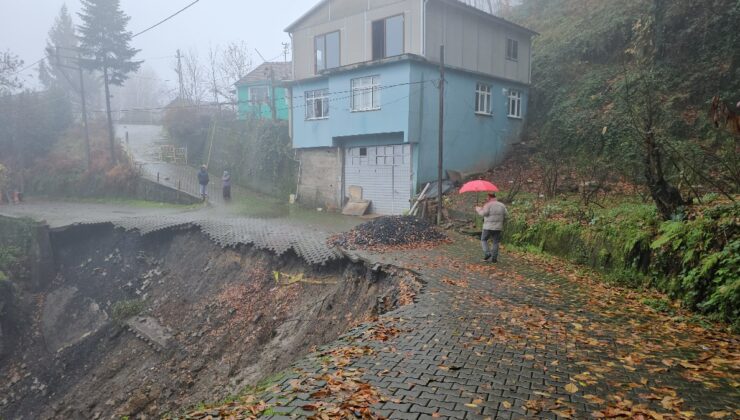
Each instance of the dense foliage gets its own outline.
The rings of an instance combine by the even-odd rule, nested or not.
[[[663,181],[669,191],[661,197],[687,203],[686,197],[700,198],[707,190],[717,190],[730,196],[740,189],[740,162],[737,151],[737,139],[727,132],[711,126],[708,114],[713,96],[717,95],[732,106],[740,99],[740,34],[735,28],[740,18],[740,3],[734,0],[713,0],[705,2],[650,0],[620,1],[581,0],[524,0],[522,6],[513,9],[511,18],[539,32],[533,44],[532,90],[528,131],[539,146],[538,160],[544,170],[545,192],[554,195],[563,176],[574,174],[581,180],[601,184],[607,180],[621,179],[647,186],[664,218],[676,212],[675,206],[665,209],[651,187]],[[674,185],[683,197],[670,196]]]
[[[233,182],[251,189],[283,199],[287,198],[288,194],[295,191],[297,165],[295,161],[287,122],[253,118],[242,120],[235,119],[233,115],[220,114],[179,103],[167,110],[164,119],[164,124],[170,138],[176,143],[182,146],[187,146],[189,160],[193,165],[208,164],[210,172],[217,175],[226,170],[230,172]]]
[[[578,201],[563,197],[546,201],[522,199],[512,205],[510,210],[514,217],[505,228],[505,239],[510,243],[537,252],[544,252],[595,268],[605,273],[612,280],[631,287],[653,287],[680,301],[684,307],[734,324],[735,328],[740,329],[740,259],[740,206],[711,195],[703,198],[708,204],[694,209],[687,219],[662,221],[654,206],[630,200],[614,203],[587,213]]]

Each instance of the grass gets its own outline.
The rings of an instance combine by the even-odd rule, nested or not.
[[[78,199],[64,200],[66,201],[78,203],[101,204],[113,205],[131,207],[146,209],[164,208],[165,209],[191,209],[196,208],[201,204],[177,204],[143,200],[139,199],[115,198],[82,198]]]

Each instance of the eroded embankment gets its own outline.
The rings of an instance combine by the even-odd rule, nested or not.
[[[225,249],[218,247],[195,229],[167,230],[145,236],[119,231],[108,225],[75,227],[51,233],[57,275],[43,289],[34,291],[15,284],[12,288],[14,307],[0,317],[12,317],[19,331],[7,348],[15,349],[0,362],[0,376],[10,380],[0,383],[0,418],[106,418],[140,414],[157,415],[208,400],[218,400],[285,368],[314,346],[330,342],[354,325],[409,298],[401,295],[399,285],[414,280],[397,278],[342,259],[324,267],[308,266],[291,252],[280,257],[248,247]]]

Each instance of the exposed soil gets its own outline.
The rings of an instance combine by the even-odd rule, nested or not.
[[[330,342],[359,322],[409,301],[419,287],[411,277],[400,278],[344,260],[325,267],[308,267],[292,253],[280,257],[250,248],[221,249],[195,230],[167,231],[146,236],[118,231],[109,226],[86,226],[53,233],[52,242],[55,251],[56,277],[43,291],[34,294],[16,285],[0,316],[4,326],[15,325],[12,336],[5,326],[5,357],[0,359],[0,377],[10,379],[0,382],[0,418],[109,418],[155,416],[168,412],[176,412],[203,401],[221,399],[288,367],[293,361],[316,346]],[[125,326],[132,319],[153,324],[160,341],[144,334],[135,334]]]

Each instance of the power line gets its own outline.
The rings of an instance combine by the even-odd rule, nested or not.
[[[126,112],[149,111],[153,111],[169,109],[186,109],[222,105],[236,105],[248,103],[252,103],[249,101],[231,101],[229,102],[205,102],[198,104],[171,106],[123,109],[113,110],[115,112]],[[382,86],[377,87],[378,91],[401,86],[416,85],[435,81],[430,79],[430,80],[415,81]],[[350,93],[350,95],[334,98],[326,99],[327,102],[335,102],[341,100],[348,99],[352,97],[353,90],[343,91],[327,92],[326,95],[334,95]],[[281,108],[278,110],[298,109],[305,108],[305,103],[301,104],[293,104],[289,106]],[[107,112],[103,110],[93,110],[89,112]],[[288,99],[305,97],[303,95],[299,95]],[[398,100],[391,102],[390,103],[396,102]]]
[[[10,76],[14,76],[23,72],[29,69],[38,64],[46,58],[47,57],[43,57],[31,64],[15,72],[10,74]]]
[[[201,0],[195,0],[184,7],[171,15],[149,27],[131,36],[134,38],[147,32],[166,22],[194,5]]]

